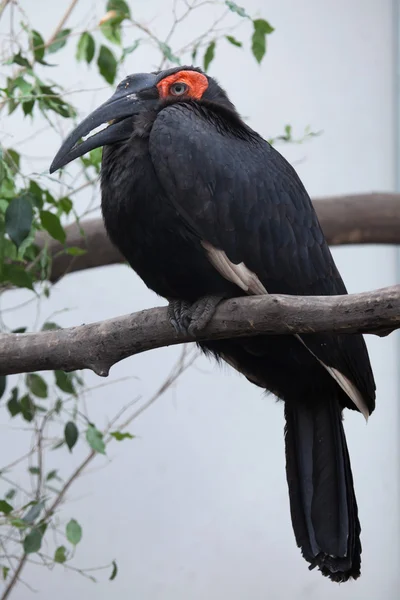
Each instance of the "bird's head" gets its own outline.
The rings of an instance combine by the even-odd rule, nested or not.
[[[214,79],[206,75],[201,69],[192,67],[178,67],[154,73],[142,73],[127,76],[118,86],[112,97],[89,115],[74,129],[63,143],[52,163],[50,169],[51,174],[75,159],[96,148],[116,143],[129,138],[132,134],[133,128],[132,117],[141,113],[160,110],[170,103],[194,101],[212,103],[223,106],[230,111],[235,110],[224,91]],[[106,123],[110,123],[106,128],[93,135],[86,137],[97,128]]]

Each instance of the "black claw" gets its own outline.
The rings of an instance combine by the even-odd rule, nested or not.
[[[190,304],[184,301],[176,300],[170,300],[168,307],[168,312],[169,320],[171,324],[174,328],[177,334],[186,335],[188,334],[188,325],[190,324],[190,320],[187,316],[187,311],[190,310]]]
[[[195,336],[200,331],[206,327],[213,316],[218,303],[224,298],[215,296],[206,296],[201,298],[191,305],[188,302],[179,300],[170,300],[168,308],[168,312],[170,323],[178,334]]]

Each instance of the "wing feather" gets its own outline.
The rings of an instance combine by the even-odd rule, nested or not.
[[[238,124],[237,128],[225,123],[221,116],[197,104],[177,103],[161,110],[157,117],[150,135],[150,152],[156,174],[172,204],[187,224],[199,237],[212,263],[221,274],[235,283],[247,293],[279,293],[295,295],[341,295],[347,292],[328,247],[309,196],[293,168],[274,148],[246,126]],[[363,413],[370,412],[374,409],[375,386],[364,340],[361,335],[343,336],[309,334],[301,336],[302,342],[324,365]]]

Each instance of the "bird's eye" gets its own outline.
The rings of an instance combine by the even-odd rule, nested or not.
[[[175,96],[181,96],[187,92],[188,90],[188,85],[182,82],[177,82],[173,84],[172,84],[170,88],[170,93]]]

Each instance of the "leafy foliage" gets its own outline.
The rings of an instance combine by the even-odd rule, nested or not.
[[[194,62],[201,56],[205,72],[212,66],[221,42],[235,52],[247,44],[233,36],[231,23],[224,28],[225,11],[248,31],[253,55],[260,64],[267,50],[267,36],[273,32],[271,25],[262,18],[253,19],[243,7],[232,1],[215,1],[215,8],[221,12],[218,28],[213,25],[180,50],[175,37],[175,28],[184,27],[185,18],[196,9],[195,4],[181,2],[186,15],[176,20],[164,39],[137,18],[138,6],[124,0],[103,0],[93,5],[103,13],[95,24],[92,13],[87,22],[69,28],[66,17],[47,40],[43,32],[31,27],[24,13],[13,9],[19,5],[17,0],[1,8],[10,11],[9,42],[4,41],[5,52],[9,52],[2,64],[3,79],[0,89],[0,111],[2,119],[14,114],[23,121],[29,136],[36,136],[38,124],[67,131],[74,126],[77,111],[71,99],[77,98],[62,86],[64,51],[73,50],[77,68],[82,75],[88,68],[98,73],[100,85],[114,85],[121,71],[133,70],[127,63],[138,48],[148,44],[159,53],[160,68]],[[55,519],[64,494],[89,461],[106,453],[108,444],[135,439],[119,421],[103,430],[92,423],[80,401],[86,385],[79,374],[57,370],[44,376],[39,373],[30,373],[20,378],[0,376],[0,408],[6,411],[13,425],[23,426],[34,440],[25,456],[27,477],[31,484],[31,493],[25,492],[13,478],[13,463],[0,469],[0,477],[12,484],[0,500],[0,527],[7,531],[4,540],[13,540],[12,561],[0,566],[0,574],[7,585],[11,585],[18,556],[22,562],[27,555],[39,553],[46,566],[63,565],[67,567],[78,551],[83,528],[75,518],[70,518],[65,527],[56,531]],[[53,246],[59,255],[79,256],[85,253],[85,244],[68,245],[67,224],[74,223],[81,232],[80,217],[74,194],[80,189],[94,189],[100,173],[102,150],[96,148],[76,162],[81,172],[74,178],[73,167],[50,178],[47,171],[33,171],[22,144],[10,148],[12,138],[5,137],[0,145],[0,294],[14,287],[23,288],[30,300],[41,301],[53,292],[49,279],[51,271]],[[60,467],[53,468],[58,452],[73,452],[72,461],[79,461],[80,450],[86,451],[86,457],[71,474],[65,475]],[[51,316],[36,326],[43,331],[62,329]],[[24,323],[10,331],[0,318],[0,329],[18,335],[33,330]],[[109,579],[114,581],[118,572],[117,561],[111,561]],[[279,141],[294,141],[288,125]],[[83,569],[74,569],[92,579]],[[38,246],[39,236],[47,242]],[[47,460],[47,453],[51,453],[52,460]]]

